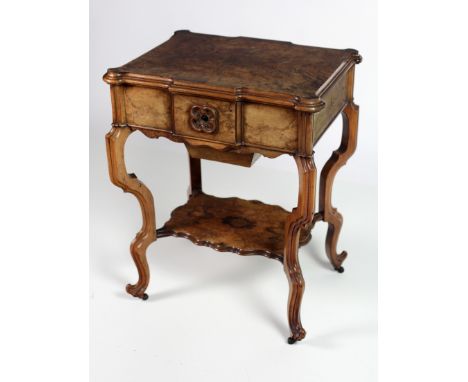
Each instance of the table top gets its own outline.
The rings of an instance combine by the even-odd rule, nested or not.
[[[350,64],[360,62],[361,58],[355,49],[335,49],[298,45],[286,42],[243,37],[227,37],[196,33],[183,30],[175,32],[169,40],[132,61],[118,68],[109,69],[108,73],[117,74],[131,74],[150,77],[173,84],[178,82],[189,83],[232,91],[248,90],[263,93],[267,92],[285,95],[299,99],[314,99],[321,96],[328,86],[345,71]]]

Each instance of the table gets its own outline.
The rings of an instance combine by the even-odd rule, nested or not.
[[[137,268],[139,277],[137,283],[127,285],[127,293],[144,300],[148,298],[145,292],[150,279],[146,253],[148,246],[158,238],[173,236],[187,238],[196,244],[210,247],[218,251],[228,251],[243,255],[262,255],[282,262],[290,287],[287,310],[291,333],[287,341],[291,344],[304,338],[306,333],[301,323],[300,310],[305,285],[298,257],[298,248],[310,241],[312,228],[317,221],[329,223],[325,245],[327,255],[334,269],[343,273],[342,263],[348,257],[346,252],[337,253],[337,242],[343,220],[342,216],[331,204],[332,187],[336,173],[356,150],[359,107],[353,103],[353,93],[355,64],[361,63],[361,56],[353,48],[344,50],[303,46],[285,42],[242,37],[225,37],[180,30],[166,42],[125,65],[108,70],[104,77],[111,89],[113,127],[106,136],[110,180],[117,186],[134,195],[140,203],[143,219],[142,227],[131,244],[130,251]],[[299,187],[297,206],[291,212],[277,206],[236,198],[222,198],[202,193],[201,158],[250,167],[260,154],[271,159],[285,154],[293,156],[298,169]],[[153,196],[148,188],[133,174],[127,174],[124,156],[125,141],[136,130],[151,138],[163,137],[186,146],[190,165],[190,185],[187,203],[174,210],[169,221],[157,230]],[[340,113],[343,118],[343,131],[341,144],[321,170],[318,194],[318,208],[316,208],[316,169],[313,149],[323,134]]]

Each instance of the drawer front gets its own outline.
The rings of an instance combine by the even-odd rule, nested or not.
[[[297,147],[298,134],[297,129],[297,119],[295,110],[272,106],[253,104],[245,104],[243,107],[244,140],[246,144],[259,145],[259,146],[277,148],[286,151],[294,152]]]
[[[171,130],[171,99],[169,93],[163,90],[133,86],[129,86],[125,88],[125,106],[127,123],[134,125],[146,127],[150,127],[167,130]]]
[[[236,140],[235,107],[235,103],[225,101],[215,100],[207,98],[181,95],[174,95],[174,110],[175,132],[181,135],[235,144]]]

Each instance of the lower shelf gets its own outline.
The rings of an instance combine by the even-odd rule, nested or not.
[[[186,204],[177,208],[172,212],[170,220],[161,228],[157,230],[158,238],[169,236],[184,237],[198,245],[207,246],[219,251],[232,252],[243,255],[261,255],[283,261],[284,239],[284,231],[285,221],[290,212],[278,206],[267,205],[259,201],[249,201],[237,198],[221,198],[200,193],[189,198]],[[300,245],[306,244],[310,239],[310,232],[303,230],[300,235]]]

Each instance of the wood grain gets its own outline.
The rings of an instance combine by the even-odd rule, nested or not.
[[[129,124],[153,127],[166,130],[171,130],[171,101],[169,93],[163,90],[133,86],[125,87],[125,104],[127,116],[127,120]]]
[[[237,198],[221,198],[198,192],[190,197],[186,204],[177,208],[172,212],[170,220],[163,225],[158,231],[158,238],[173,236],[186,238],[198,245],[207,246],[222,252],[232,252],[242,255],[260,255],[283,261],[283,255],[285,231],[285,222],[289,215],[288,211],[278,206],[267,205],[259,201],[249,201]],[[305,244],[309,239],[308,233],[304,229],[301,236],[301,243]]]
[[[332,191],[334,178],[339,169],[346,164],[347,160],[352,156],[356,148],[357,142],[358,114],[360,108],[351,101],[347,105],[343,111],[343,131],[341,143],[339,148],[335,150],[330,158],[323,167],[320,177],[319,206],[323,221],[328,222],[328,227],[325,246],[326,252],[329,259],[336,271],[343,272],[342,264],[348,255],[345,250],[339,254],[337,252],[337,243],[343,222],[343,218],[336,208],[332,207]]]
[[[348,78],[347,74],[343,74],[336,82],[324,95],[321,99],[326,103],[326,107],[317,113],[313,114],[314,120],[314,144],[318,141],[324,132],[344,107],[347,102],[347,84]]]
[[[195,137],[229,143],[235,144],[236,140],[235,123],[235,104],[233,103],[205,98],[178,95],[174,95],[174,109],[175,131],[176,133],[184,136]],[[219,116],[218,129],[212,133],[194,130],[191,125],[191,110],[194,105],[204,105],[218,111]]]
[[[287,218],[285,226],[284,266],[284,270],[288,279],[290,288],[288,300],[288,319],[291,332],[288,342],[291,344],[304,338],[306,334],[301,322],[300,315],[300,311],[305,285],[298,257],[299,242],[300,233],[306,229],[313,220],[315,205],[316,170],[314,162],[312,158],[295,157],[299,175],[299,189],[298,202],[297,206]]]
[[[244,255],[261,255],[281,261],[289,283],[287,314],[291,333],[288,342],[293,343],[304,338],[306,334],[301,322],[300,311],[305,286],[298,256],[298,247],[310,241],[312,225],[321,220],[327,222],[328,228],[325,246],[327,255],[335,269],[341,272],[346,252],[338,254],[336,248],[343,217],[331,204],[333,182],[337,172],[355,151],[357,142],[358,108],[353,102],[354,68],[362,59],[356,50],[309,47],[284,42],[240,37],[225,37],[178,31],[165,43],[123,66],[108,70],[103,79],[111,85],[113,127],[106,137],[110,179],[115,185],[135,195],[141,206],[143,225],[129,248],[140,276],[135,284],[126,286],[129,294],[145,299],[149,278],[149,271],[146,256],[147,247],[158,237],[173,236],[187,238],[196,244]],[[249,167],[260,154],[273,158],[283,154],[294,156],[299,176],[298,206],[289,212],[280,207],[236,198],[221,198],[204,194],[202,188],[201,158]],[[163,137],[186,145],[189,154],[190,180],[187,203],[175,209],[167,223],[157,231],[152,193],[132,174],[127,174],[123,150],[128,136],[136,129],[151,138]],[[340,112],[343,116],[343,134],[341,144],[325,165],[320,175],[319,211],[315,212],[316,170],[313,157],[314,146]]]
[[[156,226],[153,196],[147,187],[137,178],[135,174],[128,174],[126,169],[124,155],[124,149],[125,143],[128,137],[133,131],[129,128],[112,128],[110,132],[106,135],[106,142],[108,161],[109,173],[112,183],[135,196],[139,201],[142,213],[143,222],[140,230],[131,244],[130,248],[131,254],[138,271],[139,278],[136,284],[128,284],[126,288],[127,292],[133,296],[145,299],[147,298],[145,291],[149,283],[149,269],[146,257],[146,250],[149,245],[156,240],[155,226]]]
[[[289,109],[271,106],[252,104],[243,104],[243,141],[247,144],[251,144],[269,147],[281,148],[290,152],[294,152],[297,147],[297,130],[296,111]]]
[[[335,49],[296,45],[289,42],[240,37],[227,37],[181,31],[177,31],[169,40],[125,65],[111,70],[115,72],[155,76],[175,81],[197,83],[232,89],[248,88],[260,91],[288,94],[292,97],[314,98],[329,78],[335,75],[338,69],[349,61],[355,61],[357,52],[351,49]]]
[[[242,154],[237,152],[223,151],[216,150],[211,148],[186,145],[191,157],[200,159],[204,159],[226,163],[246,167],[251,167],[256,160],[261,156],[253,153]]]
[[[285,42],[239,37],[233,38],[178,31],[168,41],[121,67],[108,70],[104,78],[111,86],[126,89],[126,121],[118,124],[142,130],[147,136],[163,137],[195,146],[239,154],[261,154],[271,158],[284,154],[312,157],[313,146],[345,105],[347,97],[346,80],[354,75],[354,66],[362,60],[357,51],[352,49],[334,49],[302,46]],[[220,124],[210,122],[206,127],[202,122],[191,125],[190,110],[194,105],[212,107]],[[232,154],[220,154],[224,162],[236,164]],[[116,91],[116,103],[122,103],[118,95]],[[229,145],[221,148],[220,144]]]
[[[196,194],[202,192],[202,179],[201,160],[190,155],[188,151],[189,163],[190,183],[188,191],[188,197]]]

